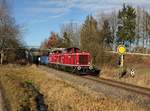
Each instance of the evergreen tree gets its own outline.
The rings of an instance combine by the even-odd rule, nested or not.
[[[100,47],[100,43],[101,41],[99,37],[99,33],[97,25],[97,21],[91,16],[87,16],[87,17],[81,29],[80,35],[81,41],[80,39],[81,44],[81,48],[82,50],[90,52],[92,56],[93,60],[93,64],[99,63],[101,58],[100,55],[101,50],[102,52],[102,48]]]
[[[68,33],[66,32],[63,33],[62,46],[63,48],[67,48],[72,46],[71,40],[70,39],[70,35],[66,34]]]
[[[105,20],[104,21],[102,29],[104,41],[106,46],[110,48],[111,48],[111,44],[113,43],[113,36],[110,29],[109,21],[107,19]]]
[[[129,42],[131,46],[132,41],[133,42],[135,38],[136,19],[136,13],[135,8],[132,7],[128,5],[126,6],[124,3],[122,10],[119,11],[118,18],[120,21],[120,25],[119,23],[117,34],[118,38],[118,42],[124,44],[126,43],[124,42]]]
[[[64,24],[61,26],[61,34],[63,37],[65,33],[66,34],[68,39],[72,42],[71,43],[70,45],[73,47],[79,47],[80,43],[79,45],[80,40],[79,42],[80,38],[80,36],[79,31],[80,33],[80,28],[77,23],[71,22]]]

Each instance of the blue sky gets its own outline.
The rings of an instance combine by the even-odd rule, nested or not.
[[[11,4],[13,9],[12,11],[17,23],[24,27],[24,31],[23,36],[26,43],[31,46],[39,46],[41,42],[42,41],[49,36],[50,32],[52,31],[59,32],[60,26],[71,21],[76,22],[80,24],[85,20],[85,18],[88,14],[92,14],[95,15],[102,12],[110,13],[111,11],[120,9],[124,1],[134,6],[139,6],[143,8],[150,8],[150,0],[9,0],[10,2],[10,6]]]

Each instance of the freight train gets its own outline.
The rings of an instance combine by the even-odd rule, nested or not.
[[[72,48],[68,48],[62,49],[63,48],[58,49],[58,48],[52,51],[47,55],[42,55],[37,57],[40,58],[36,60],[38,61],[39,59],[40,64],[49,66],[50,67],[74,73],[83,75],[87,74],[94,75],[98,75],[100,71],[100,70],[95,68],[92,64],[92,58],[90,54],[90,53],[82,51],[78,48],[74,47],[70,47]]]

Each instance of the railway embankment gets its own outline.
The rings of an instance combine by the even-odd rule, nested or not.
[[[126,69],[126,73],[123,77],[119,78],[120,68],[117,63],[118,63],[119,58],[118,58],[117,54],[111,54],[110,57],[110,61],[105,66],[104,64],[102,68],[101,66],[101,72],[100,77],[107,78],[105,79],[110,79],[123,82],[131,84],[136,85],[143,87],[150,88],[150,60],[149,58],[150,56],[142,55],[138,55],[126,54],[124,57],[124,69]],[[134,72],[135,76],[133,77],[129,74],[131,74],[131,68]]]
[[[89,80],[81,78],[82,77],[76,77],[72,75],[67,74],[64,72],[58,71],[53,69],[42,67],[38,67],[34,65],[30,66],[24,66],[6,65],[8,66],[4,66],[0,67],[0,80],[3,87],[3,92],[5,95],[5,102],[8,107],[13,111],[15,111],[23,107],[26,108],[30,108],[28,109],[37,111],[37,106],[40,107],[39,105],[46,107],[48,111],[88,111],[86,110],[95,111],[126,111],[124,110],[133,111],[144,111],[145,109],[139,105],[131,101],[127,101],[124,99],[121,100],[109,97],[106,93],[97,88],[98,86],[96,86],[96,82],[90,82]],[[104,85],[99,86],[100,87],[101,87],[108,90]],[[95,86],[95,90],[93,89]],[[111,93],[110,91],[109,94]]]
[[[139,106],[143,108],[148,111],[150,108],[150,104],[149,106],[150,101],[150,97],[146,94],[147,95],[144,95],[135,91],[128,90],[128,88],[118,87],[115,86],[109,82],[110,83],[102,82],[98,82],[97,83],[98,79],[97,77],[95,82],[95,80],[92,80],[84,76],[79,76],[73,75],[65,72],[59,71],[54,70],[56,69],[51,69],[41,66],[42,70],[49,72],[52,72],[49,74],[56,74],[54,75],[62,79],[66,82],[70,84],[75,87],[82,87],[79,89],[84,90],[93,91],[92,93],[94,92],[103,94],[109,98],[116,100],[122,101],[130,103],[135,103]],[[150,92],[148,93],[149,95],[150,93]],[[125,109],[128,110],[130,109]]]
[[[135,64],[134,67],[133,66],[129,66],[126,68],[127,70],[126,76],[125,74],[123,77],[119,78],[121,77],[119,77],[120,69],[115,67],[106,66],[102,67],[102,69],[101,73],[99,77],[101,78],[102,77],[108,79],[110,79],[122,82],[131,84],[143,87],[150,88],[150,70],[149,65]],[[134,71],[135,76],[133,77],[129,74],[131,74],[131,68],[132,70],[133,67]]]

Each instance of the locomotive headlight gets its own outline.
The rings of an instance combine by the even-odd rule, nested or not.
[[[93,66],[89,66],[89,69],[92,70],[93,68]]]
[[[79,70],[81,70],[81,67],[79,66],[76,68]]]

